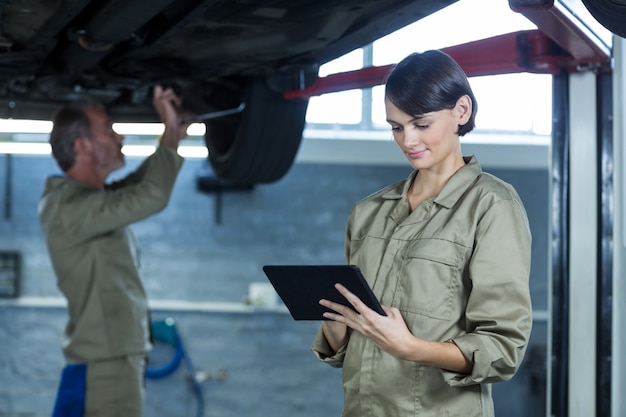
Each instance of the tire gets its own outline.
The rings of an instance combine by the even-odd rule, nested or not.
[[[626,4],[623,0],[619,1],[611,0],[583,0],[584,5],[596,20],[607,29],[619,36],[626,38]]]
[[[246,107],[241,113],[205,122],[206,128],[205,140],[209,153],[209,161],[217,177],[230,183],[250,185],[275,182],[283,177],[291,168],[301,142],[309,99],[299,100],[285,100],[282,95],[270,89],[264,79],[254,79],[247,85],[243,101]]]

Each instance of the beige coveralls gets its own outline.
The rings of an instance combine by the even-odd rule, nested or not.
[[[86,415],[118,415],[107,412],[109,405],[126,417],[141,416],[145,362],[149,347],[149,316],[146,295],[138,270],[138,251],[128,225],[158,212],[166,207],[183,160],[173,149],[162,145],[133,173],[121,181],[112,184],[103,191],[61,176],[48,178],[39,206],[39,215],[59,288],[67,299],[69,319],[66,326],[62,350],[68,363],[87,363]]]
[[[357,332],[352,332],[347,344],[336,353],[330,349],[320,329],[312,345],[313,352],[322,360],[335,367],[343,367],[344,406],[343,417],[400,417],[405,416],[438,417],[446,416],[489,417],[494,415],[490,383],[510,379],[515,373],[523,358],[531,331],[532,319],[529,286],[531,239],[526,213],[518,194],[510,185],[482,171],[476,159],[472,157],[448,182],[438,196],[425,201],[409,214],[407,192],[416,172],[406,180],[389,186],[358,203],[351,212],[346,231],[346,259],[348,264],[358,265],[382,304],[399,308],[413,336],[432,341],[452,341],[473,364],[473,371],[468,376],[394,358]]]

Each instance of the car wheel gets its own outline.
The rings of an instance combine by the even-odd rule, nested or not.
[[[245,107],[241,113],[205,122],[206,128],[205,140],[209,153],[209,161],[216,175],[220,178],[234,184],[254,184],[275,182],[284,176],[292,165],[301,142],[308,103],[308,99],[298,100],[287,100],[279,93],[272,90],[263,79],[256,79],[251,81],[247,87],[243,100]]]
[[[626,37],[626,27],[625,23],[626,17],[626,0],[583,0],[583,3],[596,20],[607,29],[621,37]]]

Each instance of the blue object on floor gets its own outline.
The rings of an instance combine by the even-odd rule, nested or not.
[[[204,401],[202,389],[195,375],[196,373],[192,362],[186,352],[181,339],[178,333],[175,320],[169,317],[162,320],[158,320],[152,321],[152,333],[154,338],[155,344],[163,344],[171,346],[174,351],[165,364],[154,365],[149,362],[145,372],[145,376],[150,379],[158,379],[163,378],[173,373],[179,366],[182,360],[185,363],[197,401],[196,417],[202,417],[204,414]]]
[[[63,369],[53,411],[52,417],[83,417],[84,413],[86,382],[86,364],[68,364]]]
[[[185,355],[185,351],[180,338],[178,334],[174,319],[170,318],[163,319],[152,322],[152,333],[156,343],[161,343],[172,346],[175,352],[167,362],[163,364],[155,365],[149,362],[145,374],[147,378],[156,379],[162,378],[167,376],[174,372],[178,367],[181,361]]]

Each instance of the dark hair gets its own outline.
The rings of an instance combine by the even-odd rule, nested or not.
[[[57,111],[53,118],[53,127],[50,135],[49,142],[51,146],[52,153],[60,168],[65,172],[72,168],[75,162],[75,156],[74,147],[75,139],[79,137],[92,137],[90,122],[85,110],[89,108],[101,108],[100,104],[88,99],[81,99],[81,100],[69,103],[64,106]]]
[[[462,136],[474,129],[477,109],[477,103],[469,83],[467,76],[453,58],[441,51],[433,50],[420,53],[414,53],[406,57],[391,70],[387,77],[385,91],[385,97],[399,109],[412,116],[418,116],[431,112],[454,108],[459,98],[467,94],[472,102],[472,113],[467,123],[458,127],[458,134]]]

